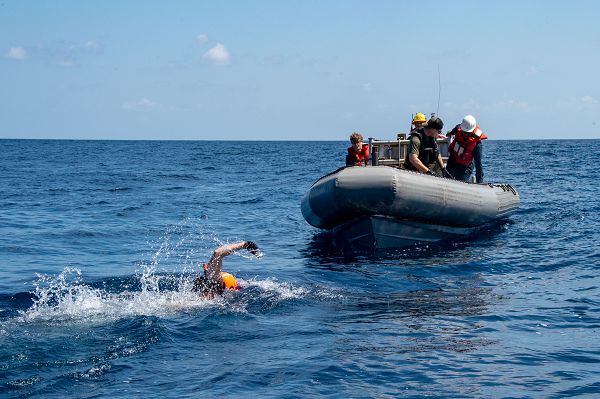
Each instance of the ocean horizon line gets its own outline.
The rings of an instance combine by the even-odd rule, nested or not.
[[[109,138],[22,138],[0,137],[0,140],[12,141],[16,140],[43,141],[100,141],[123,142],[144,142],[148,141],[163,142],[347,142],[347,139],[318,139],[310,140],[266,139],[154,139],[150,138],[146,139],[133,139],[121,138],[117,139]],[[492,139],[488,138],[487,141],[559,141],[576,140],[580,141],[587,140],[591,141],[596,140],[600,140],[600,137],[587,138],[579,137],[570,137],[568,138],[496,138]],[[377,138],[373,137],[373,139],[380,140],[395,140],[392,138]],[[365,142],[369,140],[367,138]]]

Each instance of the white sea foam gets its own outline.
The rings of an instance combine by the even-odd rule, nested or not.
[[[82,320],[97,321],[108,319],[112,320],[127,317],[144,315],[149,316],[166,316],[179,311],[217,305],[219,300],[207,300],[188,290],[159,290],[158,285],[160,277],[153,275],[149,277],[142,275],[142,291],[125,291],[113,293],[84,284],[81,280],[81,274],[79,270],[67,268],[57,277],[40,276],[35,291],[36,299],[31,307],[20,314],[20,320],[25,322],[40,321],[53,321],[53,322]]]
[[[180,223],[169,226],[158,240],[148,243],[153,252],[150,260],[140,263],[135,276],[136,281],[117,283],[111,282],[101,286],[84,283],[80,269],[66,268],[57,276],[39,275],[35,283],[34,304],[28,309],[20,313],[16,320],[24,322],[46,321],[52,323],[70,321],[100,322],[136,316],[151,316],[168,317],[184,312],[191,312],[206,308],[246,313],[248,309],[262,301],[274,306],[283,301],[292,300],[306,296],[309,291],[275,279],[260,280],[252,279],[247,281],[237,277],[238,282],[242,288],[250,288],[247,292],[226,292],[222,297],[206,298],[192,291],[193,280],[190,276],[200,271],[201,261],[209,259],[211,248],[228,243],[218,238],[202,220],[189,218]],[[257,257],[245,251],[239,251],[232,254],[256,262],[262,253]],[[170,274],[165,275],[165,271],[170,269]],[[140,289],[131,289],[132,285]]]
[[[17,317],[18,321],[28,323],[41,321],[55,323],[86,321],[85,322],[103,322],[136,316],[147,316],[170,317],[174,315],[206,308],[216,308],[237,313],[247,313],[247,307],[256,302],[267,301],[272,307],[283,301],[301,298],[309,294],[307,289],[274,279],[260,280],[249,280],[237,279],[243,291],[226,291],[224,296],[210,299],[201,296],[191,290],[192,284],[191,277],[184,275],[167,276],[153,274],[154,267],[147,267],[139,277],[141,290],[135,291],[129,289],[130,283],[122,285],[127,288],[112,287],[112,293],[105,288],[95,288],[83,282],[80,269],[67,268],[57,276],[38,276],[34,293],[36,297],[32,306]],[[258,287],[256,291],[248,290],[247,296],[239,293],[252,287]],[[169,289],[161,288],[161,282],[168,282]]]
[[[254,279],[243,282],[249,286],[256,286],[266,292],[273,293],[277,295],[279,299],[283,300],[296,299],[304,297],[308,294],[308,290],[302,287],[295,287],[290,283],[284,282],[280,282],[274,278],[270,278],[265,280],[258,280]]]

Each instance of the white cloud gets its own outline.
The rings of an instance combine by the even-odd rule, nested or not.
[[[27,54],[26,50],[21,47],[13,47],[6,53],[6,58],[17,60],[24,60],[27,58]]]
[[[198,43],[200,44],[204,44],[208,42],[208,36],[205,34],[198,34],[196,38]]]
[[[441,109],[445,112],[468,114],[469,113],[484,112],[532,112],[532,106],[529,102],[514,98],[499,99],[499,100],[492,102],[479,102],[471,98],[461,103],[445,102],[441,105]]]
[[[559,108],[564,111],[579,111],[582,107],[589,109],[594,108],[598,108],[600,104],[600,101],[593,97],[589,95],[584,96],[579,98],[575,97],[570,97],[560,100],[556,103]]]
[[[207,51],[202,57],[216,64],[221,65],[230,64],[230,54],[228,50],[220,43],[219,43]]]
[[[372,84],[369,82],[365,83],[362,86],[364,90],[364,91],[368,92],[372,91]]]
[[[124,103],[122,106],[123,109],[128,110],[145,110],[157,108],[159,104],[150,100],[149,99],[144,97],[137,101],[129,102]]]
[[[84,59],[101,53],[103,46],[98,40],[85,40],[77,43],[60,41],[41,42],[27,49],[23,47],[12,47],[4,54],[4,58],[21,61],[31,59],[32,61],[43,62],[64,67],[70,67],[80,65]]]
[[[72,67],[74,66],[74,62],[70,60],[62,60],[58,62],[59,65],[65,67]]]
[[[84,48],[88,49],[95,50],[99,48],[99,46],[98,42],[94,40],[90,40],[85,43]]]
[[[504,110],[518,110],[525,111],[529,110],[530,107],[528,102],[512,99],[507,99],[509,100],[504,100],[500,101],[495,104],[494,104],[493,108],[498,108]]]
[[[473,110],[479,110],[483,107],[480,103],[472,99],[468,99],[468,100],[462,103],[446,102],[443,103],[443,109],[448,109],[454,111],[469,112]],[[418,111],[421,112],[423,111]]]
[[[589,106],[593,106],[599,104],[599,101],[591,96],[587,95],[581,98],[581,103],[584,105]]]

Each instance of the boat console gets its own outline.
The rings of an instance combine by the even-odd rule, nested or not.
[[[401,169],[405,161],[408,149],[409,143],[407,136],[403,133],[399,133],[396,140],[380,140],[370,137],[368,142],[371,154],[371,166],[389,166]],[[447,162],[448,154],[449,139],[440,137],[437,141],[440,153],[444,162]]]

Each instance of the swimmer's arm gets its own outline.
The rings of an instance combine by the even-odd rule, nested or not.
[[[214,280],[219,280],[222,267],[222,259],[236,251],[241,249],[246,248],[247,244],[246,240],[241,242],[224,245],[214,250],[206,269],[205,274],[207,278]]]

